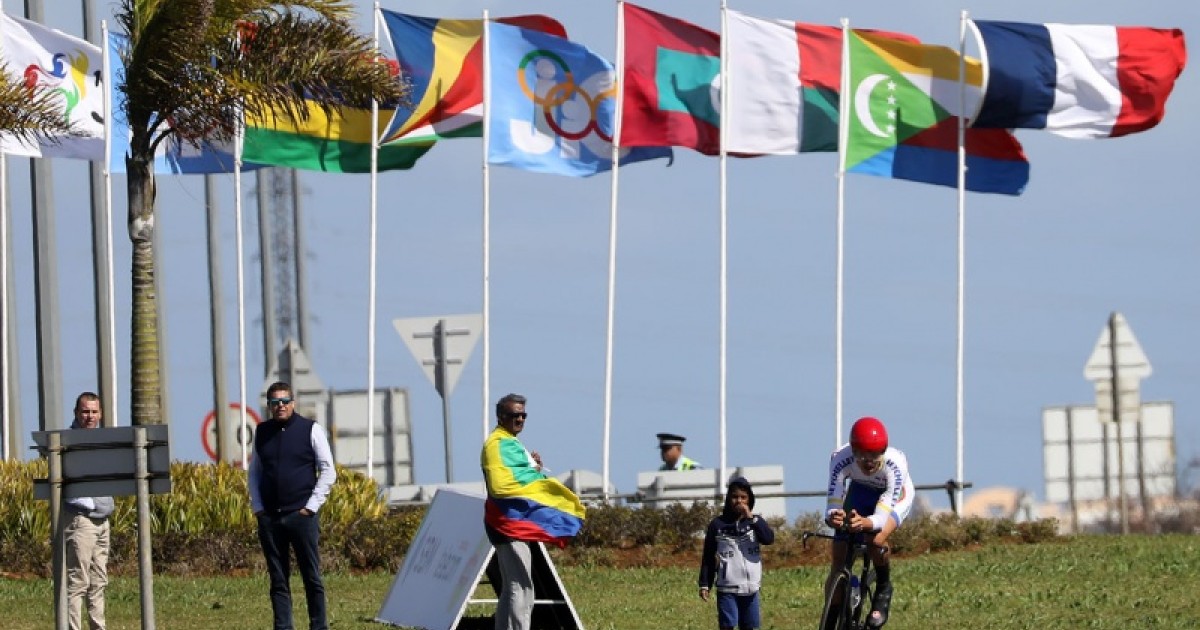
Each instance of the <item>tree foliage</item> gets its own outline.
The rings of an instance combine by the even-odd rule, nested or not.
[[[114,107],[123,108],[130,128],[130,151],[125,160],[129,201],[127,226],[133,246],[131,332],[131,414],[133,424],[165,423],[161,397],[160,345],[153,250],[155,215],[155,185],[153,159],[157,146],[172,136],[190,144],[233,139],[243,119],[299,121],[309,115],[304,101],[316,102],[327,114],[346,106],[366,107],[372,100],[391,104],[404,97],[402,86],[378,56],[373,41],[355,30],[353,5],[347,0],[299,0],[280,2],[257,0],[122,0],[116,19],[129,39],[122,53],[126,76],[114,78],[122,95]]]

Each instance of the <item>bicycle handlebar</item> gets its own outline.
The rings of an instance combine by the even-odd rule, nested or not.
[[[824,538],[831,540],[845,540],[836,535],[832,535],[814,531],[806,531],[802,533],[802,547],[806,549],[808,539],[812,537]],[[875,529],[858,532],[850,532],[848,520],[840,527],[834,529],[835,532],[849,536],[858,535],[872,535],[877,533],[882,530]],[[873,541],[862,539],[854,544],[866,547],[874,547],[880,549],[886,553],[889,549],[889,545],[877,545]]]

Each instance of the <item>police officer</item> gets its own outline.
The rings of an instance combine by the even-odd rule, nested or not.
[[[657,433],[663,465],[658,469],[662,471],[677,470],[683,471],[703,468],[700,464],[690,458],[683,456],[683,444],[686,440],[685,436],[669,433]]]

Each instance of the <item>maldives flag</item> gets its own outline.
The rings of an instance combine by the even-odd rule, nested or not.
[[[706,155],[717,155],[720,150],[719,124],[720,35],[684,21],[624,2],[624,89],[620,145],[626,147],[653,146],[677,146],[690,148]]]
[[[1116,137],[1149,129],[1162,120],[1166,101],[1187,60],[1183,32],[1178,29],[1135,28],[1095,25],[1034,24],[1009,22],[972,21],[985,60],[984,99],[974,125],[978,127],[1043,129],[1070,138]]]

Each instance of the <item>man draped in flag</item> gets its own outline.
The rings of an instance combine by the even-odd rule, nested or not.
[[[496,403],[497,425],[485,441],[480,457],[487,491],[484,524],[488,538],[495,547],[503,582],[495,615],[497,629],[523,630],[528,629],[534,601],[531,542],[548,542],[563,546],[582,529],[585,509],[575,494],[559,481],[544,475],[541,456],[536,452],[529,452],[517,437],[527,421],[526,398],[518,394],[507,394]]]

